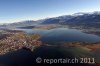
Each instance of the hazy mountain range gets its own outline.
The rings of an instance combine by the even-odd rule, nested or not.
[[[4,24],[0,26],[1,27],[12,27],[10,26],[15,27],[20,27],[31,26],[39,24],[60,24],[64,25],[62,24],[75,25],[81,25],[86,26],[99,27],[100,25],[100,12],[95,12],[87,13],[83,13],[79,12],[81,13],[77,13],[70,15],[65,15],[56,17],[43,19],[35,21],[33,20],[29,20],[15,23],[8,24]]]
[[[0,27],[4,27],[5,28],[10,27],[8,28],[13,27],[19,27],[32,26],[40,23],[36,22],[38,21],[30,20],[26,20],[28,21],[24,21],[13,23],[6,24],[0,25]]]

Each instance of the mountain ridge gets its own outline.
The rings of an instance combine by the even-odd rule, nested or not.
[[[71,15],[64,15],[56,17],[51,18],[47,18],[34,21],[35,20],[28,20],[15,23],[6,24],[0,25],[0,27],[6,27],[10,26],[11,28],[11,26],[16,27],[20,27],[31,26],[39,24],[60,24],[65,25],[63,24],[70,25],[77,25],[90,26],[99,27],[100,23],[100,12],[96,11],[97,12],[93,12],[83,13],[84,12],[75,13]]]

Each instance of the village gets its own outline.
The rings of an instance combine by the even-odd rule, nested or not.
[[[25,34],[21,33],[14,33],[10,36],[0,40],[0,53],[1,55],[12,51],[16,51],[17,50],[25,47],[30,49],[32,52],[35,48],[36,47],[37,47],[41,45],[42,43],[43,42],[39,41],[38,42],[39,36],[38,34],[34,34],[30,36],[27,35],[26,37]]]

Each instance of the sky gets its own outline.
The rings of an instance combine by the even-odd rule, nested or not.
[[[100,11],[100,0],[0,0],[0,23],[10,23],[26,20],[36,20],[46,18],[52,17],[56,17],[58,16],[71,14],[79,12],[87,12]]]

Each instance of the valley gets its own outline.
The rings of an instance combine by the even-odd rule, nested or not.
[[[37,64],[35,60],[36,60],[37,57],[46,58],[79,58],[93,58],[95,59],[95,63],[91,64],[92,63],[87,63],[85,64],[88,66],[100,66],[100,31],[99,16],[100,14],[97,14],[93,13],[91,14],[87,14],[79,15],[75,16],[71,15],[62,16],[51,18],[46,19],[42,20],[35,21],[31,20],[15,23],[10,24],[0,25],[0,62],[2,62],[5,64],[10,64],[13,66],[12,63],[16,65],[17,64],[25,62],[26,63],[25,65],[24,66],[28,64],[33,64],[31,65]],[[79,65],[84,65],[85,63],[81,64],[79,62]],[[29,59],[28,61],[25,59]],[[93,17],[94,15],[95,17],[95,18]],[[9,60],[9,61],[7,60],[8,58]],[[15,58],[17,57],[18,59]],[[90,20],[87,20],[88,19]],[[39,21],[41,22],[38,22]]]
[[[9,64],[7,63],[12,64],[12,62],[15,64],[26,62],[30,62],[29,64],[33,65],[36,64],[35,58],[36,59],[37,57],[46,58],[44,57],[49,58],[79,58],[77,59],[82,58],[95,58],[95,63],[91,64],[92,63],[86,63],[87,66],[99,66],[100,61],[99,57],[100,57],[99,51],[100,53],[100,42],[92,42],[94,43],[88,42],[84,42],[82,38],[82,41],[66,41],[70,38],[72,37],[68,36],[71,34],[73,38],[74,36],[75,38],[75,39],[79,40],[81,38],[77,39],[79,34],[79,37],[83,37],[82,36],[81,36],[79,31],[73,29],[69,30],[68,26],[64,25],[64,26],[62,25],[51,28],[51,27],[55,25],[43,25],[38,27],[43,27],[43,29],[39,28],[32,28],[30,32],[29,30],[31,29],[26,29],[26,27],[24,31],[22,30],[10,30],[6,29],[1,31],[2,35],[4,31],[5,35],[6,33],[7,35],[8,36],[4,35],[6,37],[1,38],[0,41],[0,59],[2,56],[2,60],[0,60],[1,61],[4,63]],[[55,39],[56,36],[58,38],[55,40],[54,41],[56,42],[52,42],[53,40],[52,41],[53,37]],[[49,26],[50,29],[47,29],[49,28],[44,29],[44,26],[47,27]],[[31,61],[23,60],[24,59],[30,59],[30,60]],[[8,62],[6,59],[7,58],[9,58],[9,60]],[[13,54],[16,54],[17,52],[18,56]],[[76,37],[74,35],[73,33],[75,33]],[[17,61],[15,57],[19,58],[17,59]],[[90,39],[91,37],[93,38],[91,34],[90,37],[91,35]],[[85,65],[83,64],[78,64],[81,65]],[[14,60],[10,60],[11,58]],[[82,35],[84,36],[86,35],[83,35],[83,32]],[[84,39],[88,40],[86,38]],[[95,37],[94,39],[92,41],[94,41]],[[49,41],[49,42],[46,41],[50,40]],[[24,54],[24,55],[22,54],[23,52]],[[26,54],[30,54],[30,56],[29,55]],[[25,57],[24,57],[22,56],[27,56]],[[24,64],[27,65],[27,63]],[[78,31],[78,36],[77,34]],[[64,39],[64,42],[61,41],[63,41]],[[29,58],[34,58],[32,59]],[[47,31],[47,35],[46,33]],[[87,37],[89,35],[86,36]],[[87,38],[89,39],[89,37]],[[67,40],[65,40],[66,38]],[[90,40],[91,42],[91,38]],[[26,57],[28,56],[30,57]],[[34,31],[35,30],[37,31]],[[41,32],[38,32],[39,31]],[[48,33],[49,32],[51,33]],[[73,39],[70,39],[71,40]],[[59,56],[56,56],[57,55]],[[22,61],[19,61],[20,60]]]

